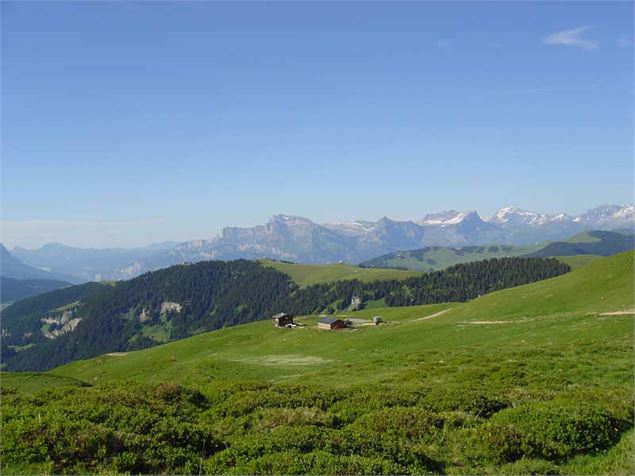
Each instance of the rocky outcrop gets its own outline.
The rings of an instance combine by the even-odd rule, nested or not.
[[[82,319],[78,317],[74,317],[75,311],[73,310],[66,310],[60,314],[62,315],[51,317],[46,317],[41,319],[41,322],[48,325],[45,330],[42,331],[43,336],[48,339],[54,339],[69,332],[73,332]]]
[[[174,302],[166,301],[161,304],[160,314],[171,313],[179,313],[182,311],[183,307],[181,304]]]

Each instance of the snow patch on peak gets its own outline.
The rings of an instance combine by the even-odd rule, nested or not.
[[[539,225],[549,221],[549,215],[534,212],[524,209],[513,207],[504,207],[497,211],[494,216],[489,221],[500,224],[522,224]]]
[[[613,215],[614,218],[621,219],[630,219],[635,218],[635,206],[631,205],[625,205],[620,209],[616,211]]]
[[[617,226],[622,224],[625,222],[630,223],[635,221],[635,206],[631,205],[602,205],[594,209],[588,211],[578,217],[580,222],[590,225],[598,225],[602,226],[611,225]]]
[[[574,218],[570,215],[563,212],[557,214],[549,216],[549,221],[553,222],[557,222],[574,221]]]
[[[326,223],[322,225],[329,229],[340,231],[347,234],[356,235],[363,235],[372,232],[376,227],[376,223],[371,221],[358,220],[354,222],[342,222]]]
[[[463,211],[449,210],[444,212],[429,214],[416,222],[421,225],[427,225],[446,226],[460,223],[469,217],[478,216],[475,211]]]

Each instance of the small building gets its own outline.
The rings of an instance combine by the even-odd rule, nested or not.
[[[342,320],[329,317],[323,317],[318,320],[318,328],[321,329],[331,330],[342,329],[347,327],[346,323]]]
[[[280,328],[293,326],[294,322],[293,319],[293,315],[282,312],[272,316],[272,318],[274,327]]]

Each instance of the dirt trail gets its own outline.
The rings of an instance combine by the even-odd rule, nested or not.
[[[127,355],[127,352],[111,352],[113,353],[108,353],[105,355],[110,356],[117,356],[115,357],[123,356]]]
[[[444,314],[450,310],[451,309],[446,309],[441,311],[440,311],[427,316],[408,321],[406,322],[417,322],[434,318],[438,317]]]
[[[635,314],[635,310],[626,310],[624,311],[620,311],[610,312],[600,313],[597,315],[602,316],[614,316],[629,315],[633,315]]]

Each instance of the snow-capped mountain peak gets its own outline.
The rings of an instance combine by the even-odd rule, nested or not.
[[[376,229],[378,223],[370,221],[359,220],[352,222],[343,222],[327,223],[322,226],[332,230],[339,231],[346,234],[353,235],[362,235],[367,234],[371,232]]]
[[[557,214],[549,216],[549,221],[552,222],[560,222],[573,221],[574,217],[570,215],[563,212]]]
[[[518,224],[539,225],[549,221],[549,216],[545,214],[533,212],[528,210],[514,207],[504,207],[497,211],[493,217],[488,221],[502,225],[509,224]]]
[[[422,219],[416,221],[416,223],[420,225],[437,226],[445,226],[458,224],[469,218],[479,217],[475,211],[464,211],[448,210],[443,212],[430,214],[425,215]]]
[[[617,211],[613,214],[613,218],[620,219],[633,219],[635,216],[635,206],[631,205],[624,205]]]
[[[576,222],[597,226],[601,226],[610,223],[614,224],[615,226],[619,226],[623,223],[635,221],[635,205],[602,205],[590,210],[576,218]]]

